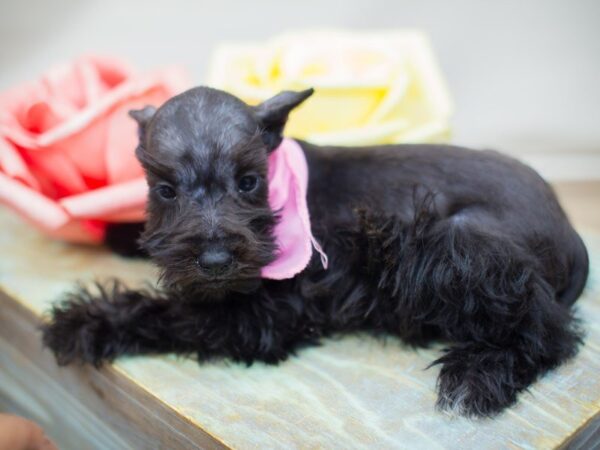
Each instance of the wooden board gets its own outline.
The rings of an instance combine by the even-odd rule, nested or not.
[[[38,330],[39,318],[20,304],[0,293],[0,410],[7,411],[33,419],[44,427],[60,445],[60,449],[113,449],[172,448],[176,449],[209,448],[225,448],[216,438],[207,434],[199,427],[139,386],[112,366],[97,370],[90,367],[77,367],[59,368],[50,354],[41,348]]]
[[[201,366],[190,360],[166,356],[125,358],[100,370],[87,367],[57,368],[48,352],[40,350],[37,326],[48,306],[77,280],[89,281],[118,275],[133,284],[155,279],[155,270],[147,263],[124,260],[99,249],[68,245],[47,239],[9,213],[0,210],[0,286],[4,294],[0,295],[0,408],[15,411],[39,421],[65,449],[104,448],[408,448],[549,448],[593,442],[600,418],[600,229],[592,221],[600,188],[592,187],[588,198],[576,187],[569,192],[559,189],[575,222],[586,232],[586,240],[592,255],[592,272],[587,290],[577,305],[587,333],[586,343],[575,360],[537,382],[516,406],[495,420],[471,420],[450,417],[434,410],[436,368],[424,370],[438,355],[438,348],[414,351],[392,338],[383,341],[362,335],[327,340],[322,347],[306,349],[278,367],[256,364],[250,368],[225,361],[207,363]],[[569,197],[590,200],[571,209]]]

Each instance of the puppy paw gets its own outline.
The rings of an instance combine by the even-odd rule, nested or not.
[[[65,365],[76,362],[89,363],[99,367],[104,360],[112,360],[115,355],[115,330],[101,308],[87,297],[83,298],[81,291],[53,308],[49,322],[42,326],[43,344],[53,352],[59,365]]]
[[[452,349],[435,363],[443,363],[437,383],[438,395],[437,407],[441,410],[453,414],[472,418],[493,417],[516,402],[518,393],[525,388],[513,372],[515,368],[511,362],[511,358],[506,351],[486,348],[485,350],[467,347],[462,349]]]

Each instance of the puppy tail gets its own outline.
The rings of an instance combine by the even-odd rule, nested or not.
[[[575,233],[575,250],[573,254],[572,266],[569,277],[570,279],[569,283],[565,289],[558,294],[558,302],[566,306],[571,306],[580,296],[586,284],[589,270],[589,257],[585,246],[579,235]]]

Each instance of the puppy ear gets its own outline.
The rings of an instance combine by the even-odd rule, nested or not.
[[[145,134],[146,128],[152,118],[156,112],[157,109],[153,106],[147,105],[143,109],[135,110],[130,110],[128,114],[138,123],[138,134],[140,141],[144,138]]]
[[[299,105],[314,93],[314,89],[311,88],[306,90],[298,92],[294,91],[284,91],[258,105],[253,108],[255,115],[263,129],[262,133],[263,139],[269,151],[273,150],[281,143],[283,130],[289,114],[291,110]]]

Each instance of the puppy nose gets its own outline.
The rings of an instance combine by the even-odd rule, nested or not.
[[[218,275],[223,273],[230,265],[232,261],[232,256],[226,249],[209,249],[200,255],[197,260],[198,264],[203,271],[211,275]]]

